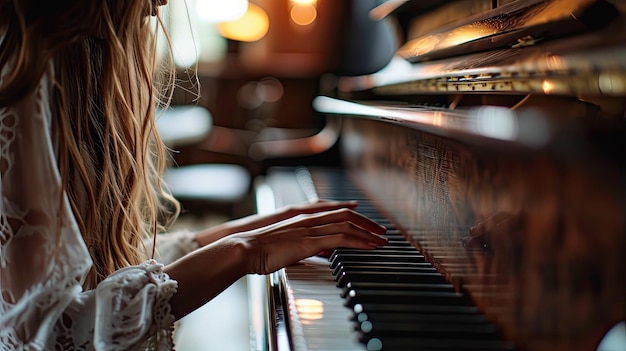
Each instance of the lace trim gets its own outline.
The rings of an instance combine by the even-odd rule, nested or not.
[[[173,350],[174,344],[173,340],[174,324],[175,318],[171,311],[170,300],[177,291],[178,285],[176,281],[171,279],[167,274],[163,272],[163,265],[153,260],[149,260],[143,264],[147,266],[147,271],[151,282],[161,288],[155,302],[153,322],[154,321],[155,334],[143,345],[142,349],[147,350]]]
[[[0,108],[0,182],[2,182],[2,176],[7,174],[12,169],[14,161],[14,154],[10,151],[15,140],[17,133],[18,124],[16,115],[8,108]],[[13,229],[8,218],[24,218],[25,211],[21,211],[13,206],[11,201],[5,197],[3,192],[0,192],[2,196],[0,204],[0,267],[5,267],[8,263],[6,259],[5,247],[8,247],[14,235]],[[2,186],[0,183],[0,190],[2,190]]]
[[[177,289],[177,282],[163,272],[163,265],[153,260],[149,260],[138,266],[130,267],[120,270],[100,284],[96,292],[96,296],[102,297],[97,299],[96,314],[94,341],[95,349],[118,350],[126,350],[138,344],[143,345],[138,349],[157,350],[169,350],[173,348],[173,340],[172,336],[174,320],[169,302]],[[147,340],[142,342],[146,335],[151,335]],[[142,289],[137,289],[137,285],[144,285]]]
[[[96,290],[78,294],[80,287],[74,286],[74,293],[65,293],[72,302],[56,301],[68,306],[61,316],[50,316],[40,323],[44,325],[54,324],[54,332],[41,335],[26,343],[18,336],[14,328],[1,328],[0,333],[0,350],[6,351],[21,350],[45,350],[52,349],[68,351],[93,350],[174,350],[173,334],[175,317],[171,313],[170,300],[176,292],[178,284],[162,271],[164,266],[150,259],[139,266],[129,267],[118,271],[101,283]]]

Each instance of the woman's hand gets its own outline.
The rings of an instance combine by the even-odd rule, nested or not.
[[[272,215],[255,217],[241,223],[240,228],[267,223],[267,225],[229,235],[191,253],[167,266],[165,272],[179,282],[178,291],[171,300],[172,312],[176,317],[180,318],[210,300],[239,278],[248,273],[264,274],[269,273],[325,250],[341,247],[372,249],[386,243],[387,239],[381,235],[386,232],[386,228],[346,207],[356,205],[352,203],[342,203],[324,202],[315,204],[290,207]],[[281,221],[271,221],[284,217],[288,217]],[[320,211],[327,208],[336,208],[328,211]]]
[[[205,246],[217,240],[234,233],[246,232],[251,230],[268,226],[305,214],[312,214],[322,212],[331,211],[344,208],[353,209],[357,207],[357,201],[332,201],[323,200],[313,203],[308,203],[291,205],[278,209],[275,213],[260,215],[258,214],[231,221],[212,227],[200,232],[196,233],[196,240],[200,246]]]
[[[292,264],[302,259],[316,254],[324,250],[340,247],[347,247],[365,249],[372,249],[385,244],[388,240],[381,235],[386,232],[386,228],[347,208],[298,216],[277,224],[241,233],[233,234],[229,239],[235,240],[245,248],[249,256],[247,273],[265,274],[273,272],[287,265]],[[304,207],[302,211],[308,211],[311,207]]]

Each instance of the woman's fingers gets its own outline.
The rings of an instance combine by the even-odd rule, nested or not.
[[[358,205],[356,201],[339,201],[322,200],[312,203],[292,205],[288,207],[287,212],[289,216],[295,216],[301,214],[310,214],[314,213],[330,211],[345,208],[354,209]]]
[[[320,237],[340,234],[345,235],[347,239],[351,240],[352,242],[359,241],[370,243],[375,246],[383,245],[387,243],[387,238],[378,234],[373,233],[367,230],[350,222],[341,222],[339,223],[334,223],[322,225],[315,227],[309,228],[307,235],[310,237]],[[334,247],[338,247],[341,245],[335,245]]]
[[[294,230],[290,229],[275,234],[279,234],[265,237],[246,238],[246,246],[249,253],[247,256],[250,257],[248,273],[267,274],[311,256],[315,255],[320,252],[327,249],[340,247],[364,249],[373,249],[384,244],[386,240],[372,234],[369,238],[360,236],[353,233],[345,233],[341,231],[334,232],[323,235],[307,235],[310,231],[306,228],[299,228]]]
[[[350,210],[344,209],[304,217],[279,226],[270,226],[245,233],[235,234],[235,238],[242,238],[251,258],[250,272],[265,274],[276,270],[310,256],[315,255],[322,251],[339,247],[370,249],[386,244],[387,238],[380,235],[384,233],[384,227]],[[374,231],[365,227],[372,227]]]
[[[387,230],[385,227],[366,217],[350,209],[342,208],[335,210],[329,211],[307,215],[291,219],[285,222],[286,223],[284,227],[288,228],[303,227],[314,227],[332,223],[349,222],[368,231],[378,234],[384,234]]]

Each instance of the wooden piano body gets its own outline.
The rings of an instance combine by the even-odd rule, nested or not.
[[[329,197],[350,199],[363,195],[361,210],[391,226],[390,234],[408,242],[380,250],[405,250],[407,245],[437,272],[452,289],[439,291],[398,284],[382,290],[378,302],[387,299],[395,326],[368,339],[368,330],[392,323],[376,312],[360,311],[350,297],[343,297],[327,260],[317,258],[266,277],[250,277],[255,296],[265,296],[269,304],[257,302],[252,305],[258,334],[253,338],[256,350],[349,350],[414,350],[597,350],[608,330],[626,320],[626,6],[621,1],[551,1],[470,1],[454,2],[420,1],[396,2],[394,9],[376,8],[379,16],[402,23],[404,42],[388,67],[375,73],[339,78],[337,86],[322,92],[313,105],[339,133],[340,164],[318,167],[290,168],[272,168],[257,188],[260,211],[271,211],[274,206]],[[415,318],[417,306],[447,304],[423,292],[463,294],[466,308],[475,308],[484,319],[477,323],[452,319],[463,312],[441,312],[443,320]],[[422,22],[454,13],[459,19],[446,27],[431,28]],[[493,326],[494,332],[479,337],[458,326]],[[410,265],[394,264],[382,273],[402,275]],[[468,17],[453,11],[455,7],[477,13]],[[494,19],[503,19],[505,24],[494,24]],[[264,288],[253,285],[260,280]]]

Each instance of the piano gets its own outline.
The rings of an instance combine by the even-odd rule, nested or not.
[[[398,43],[383,65],[362,56],[358,70],[343,69],[332,84],[323,84],[312,106],[328,122],[320,134],[328,145],[327,163],[308,157],[295,158],[299,164],[275,164],[255,183],[258,212],[267,212],[287,204],[322,199],[359,200],[357,210],[388,227],[389,244],[372,252],[338,248],[328,257],[314,257],[266,276],[250,276],[252,349],[285,351],[430,350],[608,351],[626,348],[626,137],[626,2],[603,0],[519,0],[413,1],[362,2],[372,4],[365,12],[372,26],[384,26]],[[314,136],[300,142],[307,145],[321,141]],[[376,54],[376,39],[366,40]]]

